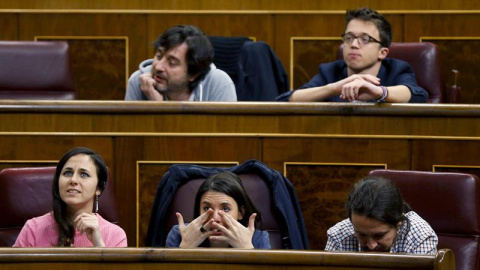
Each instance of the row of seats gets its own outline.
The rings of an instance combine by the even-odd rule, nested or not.
[[[11,42],[5,41],[0,43],[0,99],[75,99],[76,95],[74,79],[71,71],[68,44],[64,42]],[[238,101],[273,101],[275,97],[284,92],[289,90],[288,78],[282,65],[274,53],[265,42],[255,42],[243,37],[210,37],[216,55],[214,61],[218,68],[226,71],[236,84]],[[389,56],[409,62],[414,70],[419,85],[423,87],[429,94],[428,102],[435,103],[458,103],[459,99],[460,88],[455,85],[449,88],[447,93],[440,66],[439,52],[435,44],[424,42],[422,43],[392,43]],[[342,46],[339,46],[337,58],[342,59]],[[227,48],[235,48],[233,52]]]
[[[167,190],[173,197],[170,204],[161,215],[158,211],[158,204],[162,202],[162,190],[159,185],[149,225],[147,246],[163,246],[167,232],[176,223],[175,212],[180,211],[187,220],[193,219],[193,198],[201,182],[210,174],[226,169],[237,173],[244,182],[245,188],[262,214],[264,229],[269,231],[272,247],[278,249],[287,248],[308,249],[308,241],[301,211],[297,211],[298,203],[294,190],[287,187],[292,184],[278,172],[258,161],[252,160],[230,168],[215,168],[192,165],[173,165],[162,179],[163,185],[169,185],[165,181],[178,181],[177,190]],[[373,170],[370,175],[386,177],[394,181],[401,191],[405,199],[419,215],[429,222],[439,237],[439,249],[446,247],[454,251],[457,269],[472,270],[480,269],[480,212],[479,208],[480,192],[480,181],[475,175],[459,173],[440,173],[415,171]],[[12,246],[21,228],[28,219],[51,211],[51,184],[55,170],[53,166],[39,168],[8,168],[0,171],[0,208],[3,209],[0,221],[0,246]],[[104,193],[100,198],[100,214],[108,220],[118,224],[118,219],[115,207],[112,179],[111,178]],[[273,194],[280,184],[286,185],[289,195],[284,200],[290,200],[292,208],[287,210],[295,212],[286,219],[282,213],[286,208],[275,203]],[[178,171],[184,172],[182,177],[173,178],[168,175],[179,175]]]

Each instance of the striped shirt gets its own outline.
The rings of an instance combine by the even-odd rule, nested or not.
[[[53,216],[53,212],[50,212],[45,215],[28,220],[19,234],[13,247],[55,247],[58,239],[57,224]],[[100,232],[106,247],[127,247],[127,239],[124,230],[118,226],[105,220],[98,214],[96,214],[99,220]],[[93,247],[93,244],[88,240],[86,233],[80,234],[79,230],[75,230],[74,241],[74,247]]]
[[[410,226],[407,226],[407,222],[402,222],[402,225],[398,231],[397,236],[390,250],[390,253],[432,254],[436,254],[437,250],[438,238],[434,231],[428,223],[412,210],[405,215],[409,222]],[[349,251],[353,252],[358,251],[364,251],[358,240],[354,235],[354,227],[349,219],[345,219],[332,227],[327,231],[328,239],[325,250],[330,251]]]

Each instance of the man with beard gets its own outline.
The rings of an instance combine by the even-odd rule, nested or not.
[[[237,101],[234,83],[226,73],[216,68],[212,62],[214,53],[211,43],[201,30],[194,26],[186,25],[179,25],[166,30],[154,43],[155,54],[153,59],[146,60],[141,63],[138,71],[132,74],[129,80],[125,100],[154,100],[163,101],[167,100],[182,101]]]
[[[368,177],[355,184],[347,200],[346,208],[349,218],[336,224],[327,231],[328,239],[325,250],[332,251],[371,251],[397,253],[426,254],[436,254],[437,250],[438,238],[431,226],[417,214],[411,208],[403,199],[400,192],[393,182],[387,179],[379,177]]]
[[[360,8],[355,10],[347,11],[346,18],[346,28],[342,36],[343,44],[343,60],[319,65],[319,73],[313,77],[310,81],[297,90],[287,92],[277,97],[276,100],[295,102],[331,101],[338,102],[366,101],[387,102],[407,102],[418,103],[427,101],[428,93],[417,84],[413,70],[409,64],[401,60],[386,58],[388,53],[392,38],[390,23],[380,14],[368,8]]]

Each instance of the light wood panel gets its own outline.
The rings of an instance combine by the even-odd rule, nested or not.
[[[108,249],[102,248],[81,248],[67,249],[63,248],[33,249],[6,248],[0,250],[0,269],[72,269],[172,269],[176,270],[185,269],[231,270],[242,269],[331,269],[427,269],[438,270],[455,269],[455,260],[453,252],[447,249],[440,250],[436,255],[391,254],[387,253],[366,253],[297,251],[220,249],[209,248],[205,249],[144,249],[112,248]]]

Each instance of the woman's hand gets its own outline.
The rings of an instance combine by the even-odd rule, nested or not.
[[[234,248],[250,249],[254,249],[252,242],[253,235],[255,230],[255,219],[257,214],[253,213],[249,218],[248,227],[244,226],[236,220],[229,214],[219,210],[219,215],[223,220],[224,226],[216,222],[212,222],[212,228],[220,231],[223,233],[220,235],[213,235],[209,237],[210,240],[223,241],[227,243]]]
[[[74,226],[81,234],[86,233],[88,240],[96,247],[104,247],[105,244],[101,235],[100,230],[98,218],[95,214],[83,213],[79,215],[74,219]]]
[[[205,239],[209,237],[212,233],[211,229],[213,220],[212,217],[214,211],[211,208],[191,222],[186,226],[184,222],[183,217],[178,211],[176,214],[178,221],[179,228],[182,239],[179,247],[184,248],[194,248],[199,246]],[[203,233],[201,228],[204,228]]]

